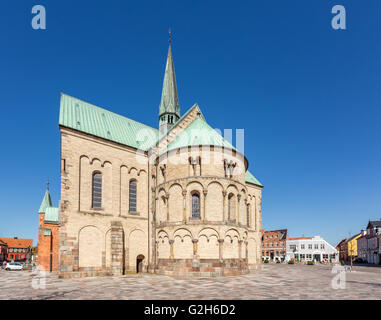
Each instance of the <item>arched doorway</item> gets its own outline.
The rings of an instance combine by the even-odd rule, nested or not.
[[[141,255],[141,254],[137,256],[136,261],[136,272],[139,273],[143,272],[143,260],[145,259],[144,255]]]

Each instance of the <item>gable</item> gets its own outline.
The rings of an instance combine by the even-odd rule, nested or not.
[[[204,118],[200,109],[197,104],[194,104],[168,131],[163,137],[159,137],[156,144],[158,148],[159,154],[165,151],[169,144],[171,144],[177,137],[179,135],[186,129],[189,124],[193,122],[194,119],[200,115],[203,119]]]

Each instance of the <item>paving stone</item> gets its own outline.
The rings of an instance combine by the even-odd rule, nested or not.
[[[269,264],[246,275],[221,277],[187,278],[171,277],[164,275],[148,274],[79,278],[58,278],[56,274],[46,274],[45,281],[45,288],[37,289],[31,285],[37,282],[37,275],[29,271],[10,271],[0,270],[0,299],[31,299],[35,300],[90,299],[162,299],[166,300],[177,299],[294,299],[310,300],[315,299],[381,299],[381,267],[375,267],[355,266],[353,272],[345,272],[345,289],[332,289],[331,282],[337,274],[332,274],[332,267],[327,265],[318,265],[314,266],[279,264]]]

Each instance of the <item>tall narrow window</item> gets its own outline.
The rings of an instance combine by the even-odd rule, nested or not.
[[[131,180],[129,184],[129,212],[136,213],[137,211],[137,184],[136,180]]]
[[[101,208],[102,206],[102,174],[100,173],[95,173],[93,174],[92,189],[92,207],[95,208]]]
[[[194,193],[193,195],[192,193],[192,218],[199,219],[200,219],[200,197],[198,193]]]
[[[246,212],[247,222],[247,226],[250,227],[250,207],[248,203],[246,206]]]

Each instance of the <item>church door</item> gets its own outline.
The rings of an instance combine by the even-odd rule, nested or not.
[[[143,272],[143,261],[145,257],[143,256],[145,255],[138,255],[136,259],[136,272],[139,273]]]

